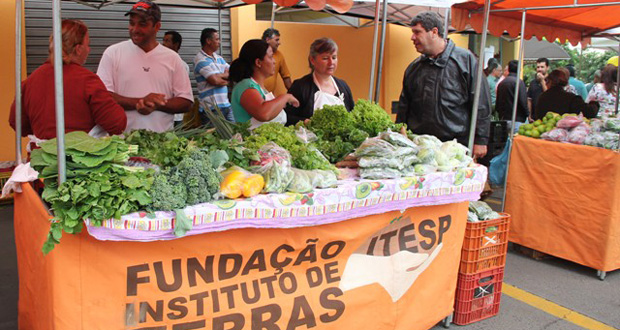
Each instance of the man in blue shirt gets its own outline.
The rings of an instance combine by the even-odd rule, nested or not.
[[[588,93],[584,83],[581,81],[575,78],[575,69],[573,65],[570,64],[566,66],[570,74],[569,83],[569,84],[573,86],[576,90],[578,95],[582,97],[584,101],[585,101],[587,97],[587,93]]]
[[[234,118],[228,96],[228,73],[230,65],[219,55],[215,52],[220,48],[220,40],[219,33],[214,28],[205,28],[202,32],[200,38],[202,49],[194,58],[194,74],[196,78],[197,86],[201,103],[200,110],[201,120],[204,125],[208,120],[204,112],[208,110],[214,111],[217,106],[228,121],[234,122]],[[202,103],[209,107],[209,109],[204,109]]]

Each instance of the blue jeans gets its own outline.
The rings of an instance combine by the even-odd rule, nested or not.
[[[231,107],[221,107],[220,110],[227,121],[232,122],[234,123],[235,121],[232,109]],[[206,125],[210,122],[208,118],[204,112],[204,109],[201,108],[199,112],[202,125]],[[210,110],[214,112],[216,110]]]

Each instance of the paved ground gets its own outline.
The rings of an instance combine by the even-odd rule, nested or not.
[[[596,275],[596,271],[588,268],[555,258],[539,261],[521,255],[513,251],[509,251],[505,272],[504,283],[525,291],[544,299],[543,304],[539,302],[532,306],[524,302],[522,297],[513,298],[505,293],[502,296],[500,315],[466,326],[451,325],[451,329],[476,330],[523,329],[539,330],[546,329],[554,330],[597,329],[605,330],[620,329],[620,271],[610,272],[604,282],[600,281]],[[17,301],[18,291],[17,266],[12,224],[13,214],[13,207],[2,207],[0,211],[0,330],[17,330]],[[570,322],[579,319],[590,321],[590,325],[581,327]],[[497,200],[491,199],[489,204],[498,208]],[[542,311],[545,305],[546,309],[557,316]],[[435,326],[433,330],[444,329],[440,326]],[[585,316],[580,318],[575,312]],[[500,194],[496,192],[495,197]]]

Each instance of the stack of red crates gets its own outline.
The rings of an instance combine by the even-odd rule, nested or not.
[[[501,292],[508,242],[508,237],[510,218],[509,214],[501,213],[501,218],[485,221],[467,223],[464,242],[462,250],[455,303],[455,309],[453,323],[460,325],[464,325],[476,322],[498,314],[501,296]]]

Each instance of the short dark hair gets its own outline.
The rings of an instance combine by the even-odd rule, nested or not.
[[[169,35],[171,35],[173,43],[178,44],[179,48],[181,47],[182,41],[182,37],[180,33],[176,31],[172,30],[165,32],[164,36]]]
[[[280,32],[277,29],[269,28],[265,30],[262,35],[262,40],[267,41],[267,39],[273,38],[275,36],[280,36]]]
[[[434,28],[438,28],[438,34],[443,35],[444,28],[442,20],[440,16],[435,12],[429,11],[425,11],[427,12],[422,12],[415,16],[411,22],[412,27],[418,24],[420,24],[427,32]]]
[[[615,86],[617,82],[617,72],[618,68],[612,64],[608,64],[603,68],[601,76],[601,81],[604,85],[605,89],[608,93],[613,93],[615,89]]]
[[[489,74],[493,72],[493,71],[499,67],[501,68],[501,66],[495,61],[493,61],[488,64],[487,70]]]
[[[536,62],[536,63],[540,63],[544,62],[548,68],[549,64],[550,65],[549,59],[545,58],[538,58]]]
[[[568,69],[570,76],[571,77],[575,77],[575,69],[573,65],[571,64],[570,64],[566,66],[566,69]]]
[[[215,33],[219,33],[218,32],[216,29],[212,28],[206,28],[202,30],[200,38],[201,47],[204,47],[206,43],[207,39],[211,39]]]
[[[509,73],[517,73],[519,64],[520,63],[516,60],[510,60],[508,64],[508,69]]]
[[[564,87],[568,85],[568,78],[562,69],[555,69],[548,75],[546,79],[551,82],[554,86],[557,86]]]

